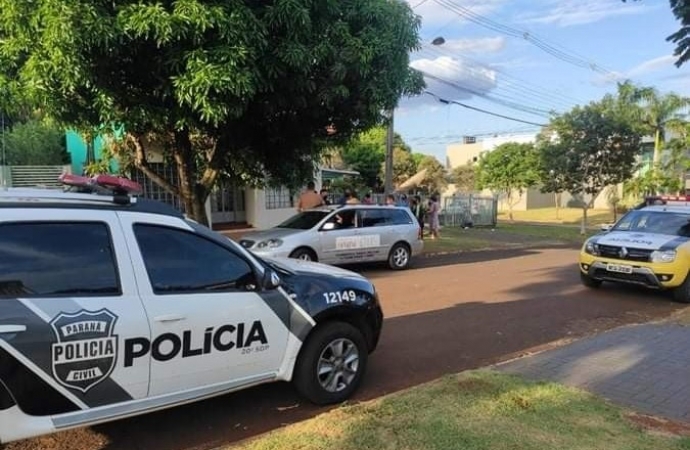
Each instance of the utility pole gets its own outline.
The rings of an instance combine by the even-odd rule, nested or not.
[[[386,142],[386,149],[384,170],[385,176],[384,188],[386,194],[393,194],[393,157],[394,135],[394,107],[388,111],[388,122]],[[443,45],[446,41],[442,36],[434,38],[431,44],[437,46]]]
[[[2,178],[2,188],[6,191],[8,187],[7,185],[6,174],[7,166],[6,156],[5,127],[5,115],[4,110],[0,110],[0,128],[2,132],[2,139],[1,143],[2,157],[0,165],[0,175]]]
[[[389,119],[388,123],[386,141],[385,168],[385,179],[384,188],[386,194],[391,194],[393,191],[393,154],[394,132],[394,110],[392,107],[388,112]]]

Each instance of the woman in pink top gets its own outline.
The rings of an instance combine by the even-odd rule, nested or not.
[[[429,225],[431,233],[431,238],[435,239],[439,238],[439,211],[440,207],[439,205],[437,196],[435,195],[430,197],[428,214],[429,220]]]

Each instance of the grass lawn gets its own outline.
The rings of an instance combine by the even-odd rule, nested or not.
[[[588,230],[586,236],[580,235],[580,229],[567,226],[557,225],[534,225],[514,223],[515,224],[505,223],[500,223],[496,229],[503,232],[526,236],[539,237],[561,241],[570,242],[583,243],[586,238],[595,234],[600,230],[593,230]]]
[[[424,253],[438,253],[468,251],[501,248],[507,248],[511,246],[504,243],[491,242],[489,233],[482,230],[478,233],[474,230],[463,230],[459,228],[443,228],[441,231],[441,238],[436,240],[426,237],[424,241]]]
[[[506,450],[510,449],[549,450],[557,449],[580,450],[643,450],[690,449],[690,439],[648,432],[628,421],[624,411],[582,391],[550,383],[532,383],[513,376],[482,370],[444,377],[433,382],[362,404],[341,407],[316,417],[229,448],[249,450],[299,450],[421,449]]]
[[[561,208],[556,215],[556,208],[541,208],[524,211],[513,211],[513,218],[515,222],[538,222],[558,224],[580,225],[582,214],[582,210],[578,208]],[[588,210],[588,225],[596,227],[603,223],[609,223],[613,221],[613,213],[609,210]],[[504,222],[509,221],[507,212],[500,212],[498,216],[499,221]]]
[[[435,240],[425,237],[424,246],[424,253],[437,253],[494,249],[523,247],[541,244],[582,244],[586,238],[596,233],[598,230],[589,230],[587,235],[581,236],[578,228],[562,225],[545,225],[500,223],[494,230],[483,228],[474,228],[465,230],[461,228],[445,227],[440,231],[441,239]]]

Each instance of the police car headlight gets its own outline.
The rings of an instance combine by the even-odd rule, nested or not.
[[[261,243],[257,244],[257,248],[261,249],[270,248],[275,248],[281,246],[283,243],[283,241],[279,239],[268,239],[268,240],[260,242]]]
[[[651,253],[650,258],[651,263],[669,263],[674,261],[676,257],[676,250],[667,250],[665,251],[655,251]]]
[[[592,255],[597,256],[599,255],[598,245],[590,241],[587,241],[585,245],[585,252]]]

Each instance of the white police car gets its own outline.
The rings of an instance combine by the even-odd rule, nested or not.
[[[59,190],[0,190],[0,443],[63,430],[119,419],[278,380],[291,380],[302,395],[319,405],[346,400],[358,387],[367,366],[368,354],[376,348],[384,318],[372,283],[352,272],[297,260],[266,260],[258,258],[230,240],[186,219],[167,205],[130,196],[139,186],[121,178],[100,176],[92,180],[81,177],[64,177],[63,182],[81,190],[106,192],[65,193]]]

